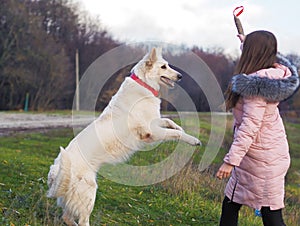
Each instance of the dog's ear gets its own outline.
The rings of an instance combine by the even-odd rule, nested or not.
[[[152,49],[149,56],[149,60],[153,62],[156,62],[157,60],[157,49],[156,48],[152,48]]]
[[[152,49],[149,54],[148,57],[147,61],[146,62],[146,66],[150,67],[154,64],[153,63],[157,61],[157,52],[156,48],[152,48]]]

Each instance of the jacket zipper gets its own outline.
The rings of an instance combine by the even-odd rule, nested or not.
[[[237,185],[238,180],[235,168],[234,166],[234,169],[233,169],[236,175],[236,180],[232,193],[231,197],[230,202],[233,202],[234,195]]]
[[[237,185],[238,180],[236,172],[236,169],[234,165],[233,171],[235,172],[236,176],[236,180],[233,190],[231,197],[230,202],[233,202],[234,195]],[[234,134],[237,126],[235,125],[234,124],[233,130],[233,134]]]

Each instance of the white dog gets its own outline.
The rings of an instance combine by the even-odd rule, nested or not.
[[[96,174],[100,167],[104,163],[116,163],[125,161],[135,152],[142,148],[148,143],[171,140],[180,140],[192,145],[201,145],[200,140],[185,133],[182,128],[169,119],[160,117],[160,100],[157,95],[161,84],[169,87],[173,87],[175,82],[181,79],[183,75],[169,67],[167,61],[163,59],[160,50],[153,48],[132,70],[131,76],[126,78],[118,91],[112,98],[110,102],[101,115],[73,139],[65,149],[61,148],[60,153],[51,167],[48,176],[48,184],[49,186],[48,197],[57,198],[57,204],[63,208],[63,219],[67,225],[77,225],[76,220],[80,226],[85,226],[89,225],[89,218],[94,206],[97,186],[96,179]]]

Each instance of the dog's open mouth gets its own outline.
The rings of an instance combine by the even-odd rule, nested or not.
[[[164,84],[171,88],[174,88],[175,84],[175,82],[168,78],[163,76],[161,76],[160,79]]]

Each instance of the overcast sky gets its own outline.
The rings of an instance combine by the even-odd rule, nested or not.
[[[278,40],[279,50],[285,54],[292,53],[300,54],[300,27],[299,23],[300,7],[300,0],[287,0],[283,1],[271,0],[246,0],[242,1],[234,0],[152,0],[148,1],[142,0],[76,0],[81,2],[86,10],[93,15],[98,15],[102,24],[114,38],[123,42],[127,42],[160,41],[179,45],[183,44],[190,47],[194,45],[205,48],[221,47],[228,53],[235,55],[239,54],[239,43],[236,37],[237,32],[233,20],[232,11],[237,6],[243,5],[245,9],[243,13],[240,17],[246,33],[261,29],[268,30],[274,33]]]

